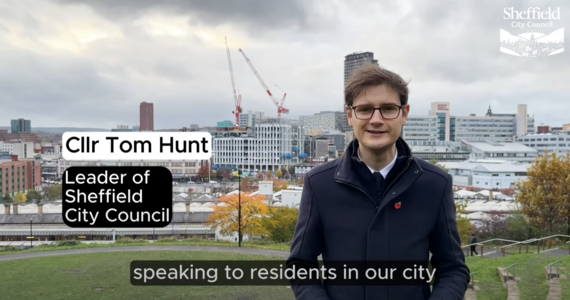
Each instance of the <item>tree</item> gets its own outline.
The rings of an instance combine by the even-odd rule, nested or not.
[[[288,185],[286,181],[277,180],[273,180],[273,191],[276,192],[283,190],[288,188]]]
[[[304,176],[300,176],[298,182],[299,185],[303,185],[304,183]]]
[[[63,193],[62,189],[62,185],[55,185],[48,187],[45,194],[46,199],[49,201],[60,199],[62,198]]]
[[[217,178],[217,172],[213,170],[212,170],[210,174],[210,177],[213,179]]]
[[[275,172],[275,177],[277,178],[281,178],[283,175],[282,171],[280,169]]]
[[[271,171],[267,171],[266,176],[268,180],[271,180],[273,177],[273,175]]]
[[[32,190],[27,193],[27,197],[28,201],[31,201],[37,203],[35,204],[39,204],[42,198],[42,196],[39,192],[35,190]]]
[[[284,207],[273,207],[269,209],[269,217],[264,219],[263,220],[263,225],[265,229],[270,240],[277,242],[288,242],[292,241],[299,214],[299,210],[294,208]]]
[[[198,172],[197,177],[201,179],[207,179],[210,172],[208,162],[205,162],[200,168]]]
[[[526,216],[530,224],[535,227],[539,227],[547,229],[549,233],[552,233],[557,225],[564,224],[569,224],[570,209],[569,196],[568,194],[570,182],[570,161],[568,157],[564,158],[557,157],[555,152],[550,155],[540,156],[536,158],[527,172],[527,180],[517,183],[518,189],[517,203],[520,204],[522,213]]]
[[[27,202],[27,199],[26,194],[22,193],[17,193],[14,197],[14,202],[17,203],[23,203]]]
[[[260,170],[257,175],[257,176],[259,180],[263,179],[263,175],[264,176],[262,172]]]
[[[267,199],[261,195],[249,196],[245,193],[241,193],[241,221],[242,235],[257,236],[262,236],[267,234],[266,230],[263,225],[263,219],[269,214],[269,206],[264,201]],[[219,229],[221,234],[228,235],[239,232],[239,220],[238,216],[239,202],[239,195],[227,195],[219,198],[216,204],[222,204],[215,206],[213,214],[209,218],[207,222],[207,226],[212,226],[212,229],[217,230]]]
[[[243,192],[251,192],[254,190],[253,185],[249,180],[248,178],[244,178],[243,180],[242,178],[239,189]]]
[[[461,241],[464,243],[470,243],[470,235],[473,231],[473,227],[471,223],[471,220],[466,217],[467,213],[466,209],[468,204],[468,199],[463,202],[457,201],[455,202],[456,206],[456,217],[457,225]]]

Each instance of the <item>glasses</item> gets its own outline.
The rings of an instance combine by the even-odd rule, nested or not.
[[[376,108],[370,105],[361,105],[357,106],[351,106],[355,113],[355,117],[358,119],[365,120],[371,119],[375,111],[378,110],[383,118],[389,120],[398,118],[400,114],[400,110],[404,106],[392,105],[384,105],[378,108]]]

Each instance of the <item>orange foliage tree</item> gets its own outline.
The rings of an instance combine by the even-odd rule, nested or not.
[[[261,195],[249,196],[245,193],[241,193],[241,221],[242,235],[257,236],[263,236],[267,234],[263,220],[269,213],[269,207],[265,201],[266,197]],[[215,230],[219,229],[221,234],[228,235],[239,232],[239,220],[238,216],[239,200],[238,195],[227,195],[219,198],[216,204],[223,204],[215,206],[213,214],[208,219],[207,224]]]
[[[288,186],[286,181],[277,180],[273,180],[273,191],[276,192],[286,189],[287,189]]]
[[[252,192],[254,189],[252,182],[250,182],[248,178],[245,178],[240,180],[241,181],[239,189],[243,192]],[[242,197],[243,199],[243,196]]]

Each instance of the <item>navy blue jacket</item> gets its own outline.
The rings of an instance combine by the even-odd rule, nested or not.
[[[401,137],[397,142],[398,158],[388,177],[394,179],[382,195],[378,195],[373,176],[366,165],[357,157],[358,143],[356,139],[349,144],[343,157],[316,167],[306,174],[300,207],[299,217],[296,227],[288,265],[292,266],[298,260],[306,261],[316,260],[320,254],[326,266],[326,261],[419,261],[428,262],[430,253],[439,268],[439,281],[431,290],[429,286],[405,286],[291,285],[297,300],[374,300],[463,300],[470,278],[470,271],[465,263],[456,221],[456,210],[452,189],[452,177],[440,168],[426,161],[413,157],[409,147]],[[395,203],[402,203],[398,210]]]

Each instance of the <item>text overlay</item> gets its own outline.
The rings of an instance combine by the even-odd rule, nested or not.
[[[212,155],[212,138],[210,133],[206,132],[65,132],[62,137],[62,155],[65,160],[95,161],[102,160],[202,160],[210,159]]]
[[[164,167],[126,167],[108,166],[80,167],[68,167],[63,174],[62,183],[62,213],[65,224],[71,227],[90,227],[99,228],[134,227],[139,228],[162,227],[168,226],[172,218],[172,181],[173,177],[170,171]]]
[[[287,265],[286,261],[265,261],[254,260],[250,261],[131,261],[130,278],[132,285],[261,285],[320,285],[324,284],[341,285],[425,285],[437,282],[438,278],[438,268],[426,262],[412,261],[387,261],[370,261],[366,262],[344,261],[327,262],[323,264],[297,262],[292,265]]]

